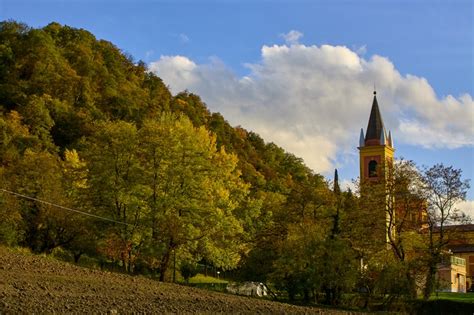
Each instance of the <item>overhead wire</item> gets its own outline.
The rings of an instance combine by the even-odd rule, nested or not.
[[[0,188],[0,191],[19,197],[30,200],[35,201],[51,206],[65,210],[73,212],[98,219],[124,225],[133,226],[132,224],[115,220],[108,218],[89,213],[75,209],[63,206],[47,201],[32,197],[26,195]]]

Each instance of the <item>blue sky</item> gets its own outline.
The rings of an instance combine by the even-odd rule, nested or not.
[[[421,165],[431,165],[440,162],[462,168],[466,178],[474,178],[473,90],[474,66],[473,1],[200,1],[44,1],[0,0],[0,20],[14,19],[35,27],[42,27],[53,21],[90,31],[98,38],[110,41],[137,60],[142,59],[176,92],[186,88],[200,95],[212,111],[220,111],[233,124],[257,131],[268,141],[273,141],[304,159],[309,166],[329,177],[338,166],[341,178],[349,180],[358,176],[357,146],[360,128],[366,128],[372,97],[373,84],[377,86],[379,102],[386,126],[394,135],[397,156],[412,159]],[[474,189],[470,189],[468,198],[474,200]]]

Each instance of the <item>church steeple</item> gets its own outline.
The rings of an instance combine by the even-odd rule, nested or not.
[[[387,167],[392,164],[394,151],[393,146],[393,140],[391,132],[387,133],[383,121],[380,111],[376,95],[376,91],[374,91],[373,100],[367,128],[365,135],[361,129],[359,142],[360,160],[360,176],[361,180],[379,181],[381,174],[384,174]]]
[[[361,200],[365,202],[364,196],[367,196],[366,192],[368,192],[373,188],[372,184],[378,183],[386,185],[392,168],[394,155],[393,140],[391,132],[386,133],[385,128],[380,111],[375,90],[374,92],[373,101],[365,137],[363,138],[363,132],[361,132],[359,143],[360,173],[361,193]],[[389,227],[392,223],[386,208],[388,200],[384,199],[385,205],[381,202],[380,207],[375,206],[374,209],[373,219],[380,228],[378,232],[374,232],[376,238],[388,243],[389,235]],[[369,201],[371,208],[373,205]]]
[[[381,114],[379,108],[376,96],[376,91],[374,91],[374,96],[370,115],[367,129],[365,137],[365,145],[385,145],[380,143],[381,139],[385,139],[386,137],[385,130]]]

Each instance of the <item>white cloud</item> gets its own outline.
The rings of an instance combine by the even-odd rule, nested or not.
[[[402,76],[389,59],[376,55],[366,59],[347,47],[326,45],[318,46],[293,45],[262,46],[260,62],[246,65],[250,73],[240,78],[221,61],[215,58],[204,64],[197,64],[184,56],[163,56],[157,61],[150,64],[150,69],[163,79],[174,93],[187,89],[200,95],[212,111],[219,111],[234,125],[241,125],[260,134],[267,141],[272,141],[305,160],[306,164],[317,172],[332,172],[333,167],[354,154],[354,148],[358,142],[360,127],[366,128],[371,105],[373,83],[377,86],[379,103],[386,127],[392,130],[396,144],[403,143],[433,148],[453,148],[474,145],[474,103],[471,95],[438,97],[426,79],[411,75]],[[301,35],[296,32],[287,38],[295,43]]]
[[[355,182],[351,180],[347,180],[345,179],[340,182],[340,187],[342,191],[346,191],[349,189],[353,192],[351,193],[357,194],[358,192],[357,186]]]
[[[471,218],[472,219],[474,220],[474,200],[468,200],[458,203],[456,207]]]
[[[299,39],[302,37],[303,37],[303,33],[300,32],[295,30],[292,30],[285,34],[280,34],[280,37],[282,37],[288,45],[293,45],[298,44]]]
[[[164,79],[166,84],[171,84],[171,89],[174,91],[180,91],[185,89],[198,83],[194,71],[198,66],[193,62],[187,58],[182,56],[161,56],[159,62],[153,62],[149,64],[150,71],[156,72],[160,73],[160,76]]]

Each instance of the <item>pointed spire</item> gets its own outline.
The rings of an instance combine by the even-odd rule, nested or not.
[[[365,145],[365,139],[364,135],[363,128],[361,128],[360,132],[359,147],[364,147]]]
[[[389,146],[393,148],[394,147],[393,145],[393,141],[390,129],[389,131],[388,140]]]
[[[340,194],[340,189],[338,181],[338,173],[337,169],[335,169],[334,180],[334,185],[333,192],[336,194]]]
[[[380,137],[380,145],[386,145],[386,142],[385,131],[386,130],[382,129]]]
[[[383,133],[385,138],[384,124],[383,123],[382,117],[380,113],[376,96],[376,91],[374,91],[374,96],[370,115],[365,137],[365,145],[377,145],[381,139]]]

